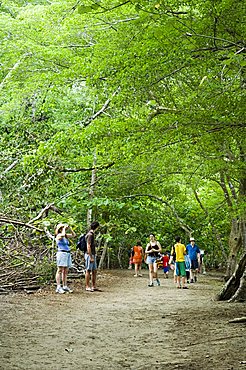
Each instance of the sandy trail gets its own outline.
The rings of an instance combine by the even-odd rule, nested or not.
[[[231,324],[227,321],[236,317],[245,316],[245,304],[218,302],[213,299],[223,282],[217,274],[210,274],[200,277],[199,282],[191,285],[189,290],[180,290],[176,289],[171,278],[165,279],[161,276],[161,287],[147,288],[147,269],[142,278],[134,278],[131,270],[115,270],[99,272],[98,284],[102,291],[92,293],[84,291],[84,281],[71,281],[75,293],[60,295],[54,293],[54,287],[45,289],[32,295],[20,294],[11,294],[7,296],[0,296],[1,329],[0,348],[0,370],[19,369],[27,370],[32,369],[42,370],[65,369],[129,369],[133,370],[152,369],[183,369],[192,370],[203,369],[207,370],[246,369],[246,324]]]

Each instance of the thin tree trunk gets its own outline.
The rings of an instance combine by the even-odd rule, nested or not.
[[[120,244],[118,251],[117,256],[120,269],[124,268],[122,267],[121,256],[121,252],[122,248]]]
[[[98,268],[99,270],[102,269],[104,262],[107,252],[107,247],[108,243],[109,242],[105,241],[105,245],[104,243],[102,254],[99,262]]]
[[[194,188],[193,191],[195,198],[208,219],[212,227],[213,233],[219,244],[222,252],[222,254],[225,260],[227,259],[227,255],[225,249],[225,248],[221,239],[218,231],[214,224],[210,218],[208,211],[204,206],[201,201],[198,195],[198,194]]]
[[[94,156],[94,160],[92,172],[91,177],[91,183],[89,193],[89,198],[92,199],[93,199],[94,195],[96,179],[97,175],[96,174],[96,167],[95,169],[96,163],[96,156]],[[92,209],[88,209],[87,212],[87,227],[89,228],[92,222],[93,216],[93,211]]]

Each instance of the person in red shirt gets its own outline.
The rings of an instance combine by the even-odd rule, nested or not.
[[[141,267],[144,253],[143,250],[142,246],[140,241],[137,241],[136,245],[134,246],[132,250],[133,262],[135,266],[135,273],[134,277],[141,277]]]
[[[165,278],[168,278],[169,268],[169,253],[166,251],[162,257],[162,262],[163,270]]]

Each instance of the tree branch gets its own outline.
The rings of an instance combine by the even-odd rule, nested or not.
[[[156,200],[164,204],[171,209],[173,213],[180,225],[183,230],[190,236],[193,232],[193,230],[187,225],[184,222],[179,216],[176,211],[174,207],[168,202],[158,197],[151,194],[135,194],[133,195],[125,196],[120,199],[130,198],[129,199],[133,198],[142,197],[148,197]]]
[[[106,101],[102,108],[86,121],[84,124],[85,127],[89,125],[92,121],[99,117],[108,107],[113,97],[116,95],[120,88],[118,87],[112,95],[112,97]]]
[[[20,65],[28,56],[33,55],[30,53],[26,53],[24,54],[20,57],[20,58],[9,71],[0,84],[0,90],[3,89],[3,88],[8,81],[12,76],[13,73]]]
[[[54,203],[52,203],[47,205],[46,205],[40,212],[37,216],[28,222],[28,224],[33,223],[33,222],[38,220],[43,217],[44,214],[45,216],[45,218],[48,214],[48,211],[51,210],[52,210],[57,213],[61,214],[62,212],[61,210],[54,206]]]
[[[4,170],[2,174],[0,174],[0,180],[3,176],[4,175],[8,172],[14,167],[16,166],[19,161],[20,160],[16,160]]]
[[[20,221],[12,220],[4,218],[0,218],[0,222],[11,224],[17,225],[24,226],[28,228],[30,228],[40,232],[43,232],[43,230],[29,224],[30,223],[25,223]]]
[[[49,165],[46,167],[48,167],[54,170],[62,172],[68,172],[73,173],[82,172],[91,171],[96,169],[98,170],[107,169],[111,167],[116,163],[114,162],[113,162],[103,166],[98,166],[79,168],[75,169],[69,168],[64,168],[54,167]]]

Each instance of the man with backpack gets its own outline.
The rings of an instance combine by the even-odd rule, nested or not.
[[[86,291],[88,291],[92,292],[96,290],[96,274],[97,270],[96,255],[95,240],[95,236],[94,234],[96,230],[97,230],[99,226],[99,222],[95,221],[91,224],[89,232],[87,233],[85,237],[86,241],[86,249],[84,257],[85,257],[85,265],[86,273],[85,277]],[[90,276],[91,278],[91,288],[90,285]]]

